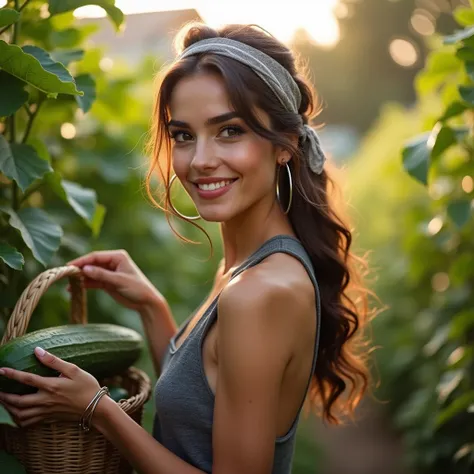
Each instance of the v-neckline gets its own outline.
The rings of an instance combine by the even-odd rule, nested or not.
[[[207,307],[200,318],[181,343],[176,347],[176,342],[184,332],[201,306],[201,305],[184,321],[181,327],[175,335],[170,339],[170,354],[172,355],[178,352],[181,347],[186,344],[191,335],[195,332],[196,328],[208,317],[208,313],[213,311],[216,307],[219,296],[223,290],[232,279],[247,268],[247,266],[260,251],[271,242],[278,239],[286,238],[300,242],[298,239],[292,236],[284,234],[279,234],[272,237],[263,243],[233,271],[229,280],[219,292]]]

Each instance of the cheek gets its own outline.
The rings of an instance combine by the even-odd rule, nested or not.
[[[189,171],[191,160],[189,150],[188,152],[183,148],[180,149],[175,147],[172,151],[172,167],[174,171],[180,180],[184,181]]]

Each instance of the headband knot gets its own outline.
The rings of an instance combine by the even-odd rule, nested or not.
[[[301,94],[297,84],[287,69],[274,59],[265,53],[242,42],[226,38],[217,37],[201,40],[188,47],[179,55],[178,59],[202,53],[211,53],[231,58],[251,68],[266,84],[272,91],[287,111],[297,114],[302,118],[298,111],[301,103]],[[300,131],[304,153],[308,158],[308,164],[311,171],[321,175],[326,158],[320,144],[319,136],[311,126],[303,124]]]

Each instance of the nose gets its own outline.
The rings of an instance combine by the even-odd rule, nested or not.
[[[201,172],[216,169],[219,164],[219,160],[215,153],[215,150],[212,143],[212,140],[204,138],[200,139],[198,137],[196,144],[195,150],[193,158],[191,162],[191,167],[195,169],[197,172]]]

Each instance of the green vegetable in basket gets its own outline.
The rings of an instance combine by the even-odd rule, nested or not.
[[[60,374],[39,362],[33,352],[35,347],[39,346],[60,358],[76,365],[98,378],[110,377],[121,374],[134,364],[139,357],[143,347],[143,340],[139,333],[131,329],[111,324],[100,324],[74,325],[73,324],[38,330],[12,340],[0,347],[0,367],[7,367],[44,376],[54,376]],[[0,391],[19,394],[34,393],[36,389],[7,378],[0,376]]]

